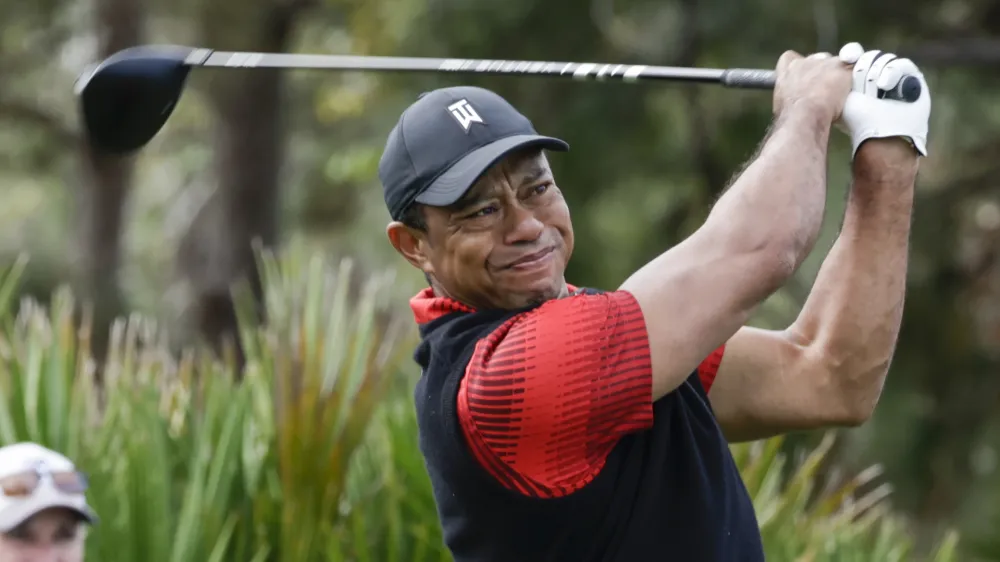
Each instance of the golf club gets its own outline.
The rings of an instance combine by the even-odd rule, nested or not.
[[[310,69],[354,71],[430,72],[568,77],[580,80],[620,80],[626,82],[657,80],[720,84],[726,87],[768,89],[774,88],[775,74],[772,70],[734,68],[716,69],[578,62],[332,55],[215,51],[210,49],[169,45],[145,45],[121,50],[86,72],[76,81],[75,92],[79,96],[85,131],[94,144],[111,153],[127,153],[140,149],[154,137],[170,116],[182,94],[188,73],[193,67]],[[882,97],[911,102],[920,97],[921,85],[917,77],[904,77],[894,90],[884,92]]]

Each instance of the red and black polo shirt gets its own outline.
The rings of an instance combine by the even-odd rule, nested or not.
[[[446,542],[457,561],[612,561],[669,560],[708,562],[764,560],[753,507],[707,400],[725,348],[718,349],[676,390],[653,403],[649,344],[644,317],[635,299],[626,291],[604,292],[571,288],[573,295],[517,311],[479,311],[424,290],[410,301],[422,338],[414,357],[423,370],[415,389],[421,447],[431,479]]]

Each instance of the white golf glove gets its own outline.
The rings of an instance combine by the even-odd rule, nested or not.
[[[876,50],[865,52],[859,43],[849,43],[842,48],[839,54],[842,61],[853,66],[853,88],[846,101],[841,120],[852,140],[852,158],[865,140],[873,138],[903,137],[908,139],[922,156],[927,156],[926,146],[931,105],[930,92],[924,77],[916,65],[910,60]],[[896,88],[904,76],[913,76],[920,80],[921,94],[916,101],[908,102],[891,99],[879,99],[879,90],[887,91]]]

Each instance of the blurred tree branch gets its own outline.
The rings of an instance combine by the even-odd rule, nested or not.
[[[986,37],[977,38],[958,38],[914,44],[899,48],[898,54],[912,59],[923,65],[946,65],[950,67],[967,66],[987,66],[1000,65],[1000,38]]]
[[[923,200],[936,205],[945,205],[949,207],[958,202],[967,200],[972,197],[978,196],[990,191],[996,191],[1000,185],[1000,167],[992,167],[987,169],[949,180],[946,188],[930,192],[919,196]]]
[[[0,99],[0,119],[20,123],[39,128],[49,135],[64,149],[71,149],[79,139],[77,132],[59,116],[27,101],[15,99]]]
[[[659,60],[671,49],[671,41],[664,39],[672,34],[663,34],[663,25],[660,25],[661,21],[644,20],[646,29],[642,30],[632,22],[615,14],[614,0],[591,0],[591,19],[594,25],[607,42],[620,51],[634,55],[644,59]],[[663,10],[658,10],[654,19],[662,20]],[[683,32],[688,30],[683,24],[679,26]],[[680,40],[682,52],[684,41]]]

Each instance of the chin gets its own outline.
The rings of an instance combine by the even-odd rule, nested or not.
[[[512,308],[520,308],[526,306],[538,305],[550,300],[560,297],[564,284],[562,278],[541,281],[526,286],[522,286],[510,291]]]

